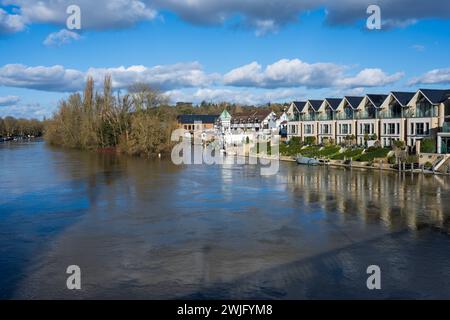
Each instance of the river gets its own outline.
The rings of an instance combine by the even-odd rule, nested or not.
[[[0,299],[7,299],[239,299],[341,299],[450,298],[450,179],[441,176],[336,168],[299,166],[294,163],[281,163],[278,175],[261,176],[259,165],[199,165],[177,166],[164,159],[150,160],[53,148],[40,141],[0,144]],[[82,290],[67,290],[66,284],[68,265],[78,265],[81,269]],[[368,290],[366,269],[371,264],[381,268],[381,290]]]

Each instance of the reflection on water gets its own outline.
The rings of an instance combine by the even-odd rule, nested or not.
[[[282,163],[276,176],[261,176],[258,165],[189,166],[178,167],[165,160],[154,161],[49,148],[42,143],[0,145],[0,273],[0,298],[322,298],[450,298],[449,208],[449,180],[443,177],[342,169],[302,167],[291,163]],[[366,267],[375,263],[382,268],[382,291],[374,292],[366,289]],[[76,292],[65,289],[67,265],[78,264],[82,271],[82,291]]]

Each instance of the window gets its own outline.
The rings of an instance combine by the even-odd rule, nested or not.
[[[416,123],[416,135],[424,135],[425,133],[425,128],[424,123]]]
[[[308,124],[309,125],[304,125],[304,130],[305,134],[314,134],[313,126]]]
[[[323,124],[321,127],[321,133],[324,134],[330,134],[331,132],[331,125],[327,124]]]
[[[388,135],[395,135],[396,133],[396,124],[394,123],[387,123],[389,124],[384,124],[384,133]]]
[[[361,124],[361,126],[360,133],[365,135],[372,134],[373,132],[373,124]]]
[[[291,135],[292,134],[296,134],[296,126],[294,125],[289,126],[291,127],[290,130]]]
[[[351,134],[351,124],[341,124],[340,127],[340,134],[346,135]]]

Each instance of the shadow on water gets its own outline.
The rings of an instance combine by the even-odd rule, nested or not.
[[[416,240],[411,246],[411,236],[406,230],[382,236],[311,257],[243,276],[227,283],[216,283],[191,294],[181,298],[187,300],[216,299],[232,300],[237,299],[261,300],[282,299],[437,299],[450,299],[450,258],[447,253],[450,240],[447,234],[435,234],[436,230],[428,229],[419,231],[420,242]],[[375,264],[381,268],[381,282],[382,290],[368,290],[366,283],[369,276],[366,272],[368,266]],[[402,247],[402,253],[398,252],[398,247]],[[439,278],[440,284],[435,286]]]

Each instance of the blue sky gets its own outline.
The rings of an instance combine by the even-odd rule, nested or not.
[[[450,5],[431,0],[425,5],[418,1],[406,0],[395,1],[380,0],[383,29],[371,31],[365,28],[366,6],[355,8],[354,1],[344,0],[338,8],[328,0],[315,1],[309,0],[230,1],[196,0],[194,8],[180,0],[155,1],[113,0],[127,7],[110,7],[105,2],[69,1],[79,5],[82,13],[82,30],[66,31],[65,21],[67,17],[64,7],[55,7],[54,1],[0,0],[0,67],[0,116],[41,117],[51,115],[60,99],[81,88],[87,74],[92,75],[98,84],[105,74],[112,74],[115,88],[125,91],[128,86],[137,81],[146,82],[164,91],[172,101],[225,101],[257,104],[314,98],[339,97],[345,94],[386,93],[392,90],[413,91],[420,87],[450,88],[449,40],[450,20],[443,12],[447,7],[450,17]],[[399,1],[407,8],[403,11],[398,6]],[[296,4],[284,8],[289,1]]]

